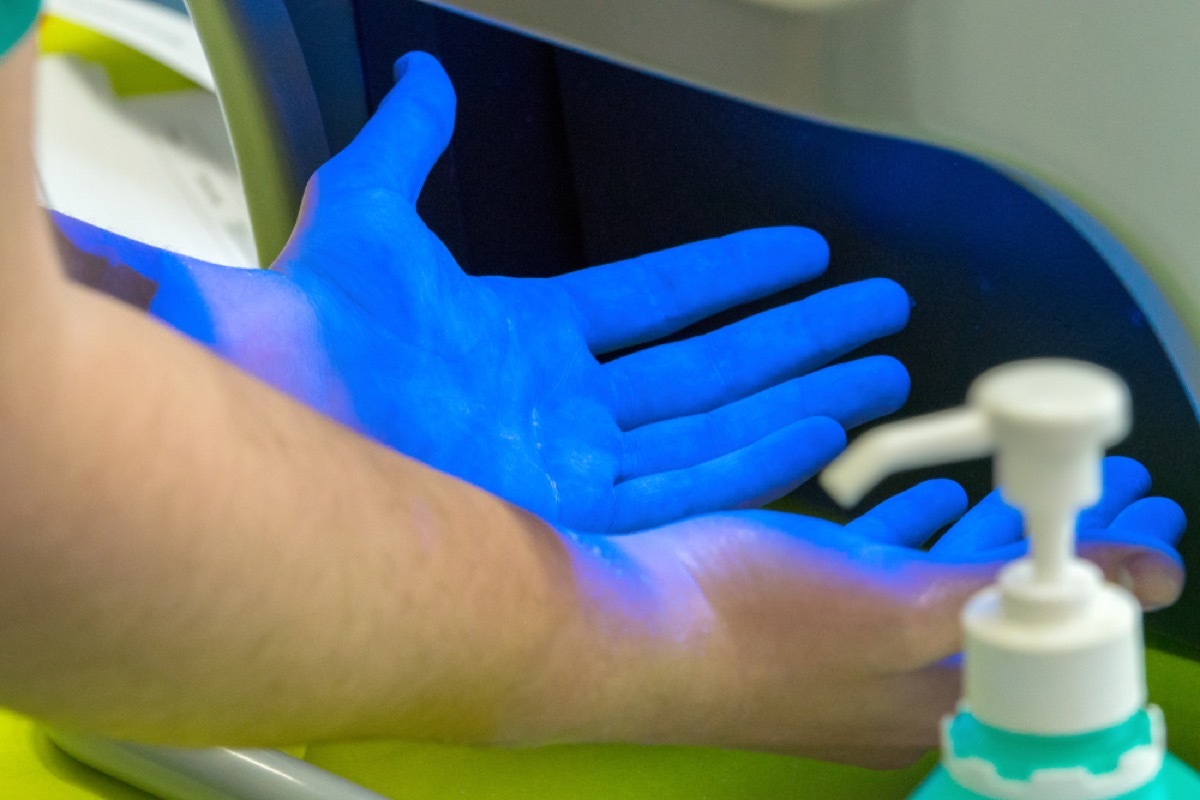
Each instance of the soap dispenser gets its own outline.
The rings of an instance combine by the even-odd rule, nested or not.
[[[1041,359],[1007,364],[984,373],[973,383],[964,407],[875,428],[856,440],[820,477],[825,490],[844,507],[855,504],[885,476],[900,470],[994,454],[994,478],[1005,501],[1023,513],[1030,554],[1004,567],[994,584],[973,596],[964,607],[964,695],[956,713],[942,722],[940,767],[917,789],[911,800],[1163,800],[1200,797],[1200,776],[1166,752],[1164,716],[1156,706],[1147,706],[1140,606],[1129,591],[1104,581],[1099,568],[1075,555],[1075,523],[1079,512],[1100,500],[1104,449],[1125,437],[1131,423],[1128,387],[1114,373],[1092,364],[1062,359]]]

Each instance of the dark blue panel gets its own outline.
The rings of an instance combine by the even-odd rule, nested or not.
[[[459,96],[457,130],[449,153],[432,175],[419,207],[428,225],[440,235],[468,271],[478,274],[551,275],[582,266],[579,230],[558,93],[553,49],[547,45],[415,2],[391,0],[358,0],[359,30],[370,108],[374,108],[392,85],[391,64],[406,51],[420,49],[437,55],[449,73]]]
[[[877,348],[899,356],[912,372],[914,396],[904,413],[920,413],[960,403],[970,382],[985,368],[1014,359],[1050,355],[1082,358],[1112,367],[1130,382],[1135,402],[1136,432],[1119,450],[1149,465],[1158,491],[1182,502],[1194,523],[1200,519],[1200,426],[1162,349],[1138,308],[1104,261],[1068,222],[1028,191],[987,165],[940,149],[836,128],[761,110],[575,54],[559,52],[559,68],[588,261],[604,261],[748,227],[797,223],[820,230],[830,241],[833,259],[828,275],[811,289],[882,274],[907,287],[915,303],[910,329]],[[1200,653],[1200,583],[1193,582],[1181,605],[1152,619],[1151,629],[1194,653]],[[954,470],[978,498],[989,486],[991,470],[983,464]],[[1200,536],[1184,541],[1185,559],[1200,567]],[[914,483],[915,475],[889,481],[883,492]]]
[[[409,49],[425,49],[442,58],[460,94],[459,130],[451,152],[435,172],[420,208],[426,219],[474,273],[549,274],[585,264],[600,263],[743,228],[798,223],[820,230],[832,244],[830,275],[802,292],[868,276],[891,276],[907,287],[916,302],[910,329],[876,348],[902,357],[913,375],[914,394],[906,413],[918,413],[959,403],[973,377],[998,362],[1040,355],[1067,355],[1109,365],[1131,382],[1137,415],[1136,432],[1120,451],[1146,462],[1157,480],[1156,491],[1177,499],[1200,522],[1200,485],[1189,477],[1200,473],[1200,428],[1163,351],[1135,304],[1101,258],[1067,222],[1033,195],[989,166],[939,149],[831,127],[748,106],[545,45],[407,0],[356,0],[369,101],[373,107],[391,85],[390,64]],[[1194,582],[1180,605],[1151,619],[1151,631],[1178,649],[1200,654],[1200,582]],[[978,497],[991,482],[986,464],[954,470]],[[1200,567],[1200,536],[1184,542],[1185,559]],[[911,484],[918,476],[908,475],[884,489]]]

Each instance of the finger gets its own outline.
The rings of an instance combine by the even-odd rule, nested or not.
[[[1149,472],[1138,462],[1130,458],[1113,456],[1104,459],[1102,496],[1098,503],[1080,514],[1077,527],[1081,529],[1086,528],[1102,528],[1108,525],[1119,513],[1149,490],[1151,483]]]
[[[1139,550],[1154,550],[1171,560],[1180,560],[1173,546],[1181,538],[1186,524],[1184,513],[1177,503],[1165,498],[1153,497],[1137,501],[1120,514],[1109,527],[1081,529],[1077,535],[1077,549],[1099,546],[1129,547]],[[940,542],[930,550],[930,555],[939,561],[975,562],[1008,561],[1025,556],[1030,548],[1023,534],[1019,515],[1009,508],[1013,516],[1009,523],[1013,525],[1007,541],[997,536],[994,544],[983,546],[942,547]],[[994,497],[994,493],[967,515],[973,513]]]
[[[1113,540],[1097,541],[1082,541],[1079,546],[1079,553],[1100,566],[1108,580],[1122,585],[1135,595],[1145,610],[1157,610],[1173,604],[1180,597],[1184,581],[1184,570],[1182,560],[1176,552],[1154,536],[1140,543],[1125,543]]]
[[[815,369],[868,342],[901,329],[907,321],[909,309],[908,295],[895,283],[885,279],[873,279],[831,289],[798,302],[774,309],[705,335],[645,350],[619,359],[603,367],[614,385],[617,422],[626,430],[665,419],[705,412]]]
[[[1023,536],[1023,519],[1018,511],[1004,502],[999,491],[993,491],[972,508],[931,547],[930,551],[947,560],[964,560],[975,554],[984,555],[997,547],[1021,541]]]
[[[973,553],[985,556],[998,547],[1021,541],[1024,535],[1024,521],[1019,511],[1005,503],[998,491],[994,491],[972,509],[930,549],[946,559],[965,559]],[[1080,515],[1076,530],[1103,529],[1123,509],[1149,489],[1150,480],[1148,472],[1136,460],[1120,457],[1105,458],[1103,469],[1103,492],[1101,501]]]
[[[1173,501],[1160,497],[1151,497],[1135,502],[1119,514],[1106,529],[1081,529],[1077,539],[1079,551],[1094,547],[1130,547],[1138,552],[1157,553],[1159,557],[1171,562],[1180,562],[1180,557],[1174,546],[1183,535],[1186,524],[1186,518],[1182,509]]]
[[[809,478],[845,447],[845,434],[841,427],[831,419],[813,418],[795,423],[737,451],[687,469],[660,473],[623,482],[615,487],[612,520],[609,531],[641,530],[705,512],[756,506],[783,495]],[[798,441],[804,441],[805,447],[796,447]]]
[[[896,603],[898,616],[895,623],[911,631],[906,640],[912,650],[904,655],[904,662],[916,665],[938,665],[951,671],[957,668],[956,656],[962,649],[961,612],[967,601],[980,590],[994,583],[997,574],[1004,565],[1002,559],[963,563],[940,562],[930,554],[928,561],[915,563],[900,577],[902,588]]]
[[[435,58],[423,52],[411,52],[397,61],[394,68],[396,84],[352,143],[331,162],[339,165],[339,175],[350,181],[369,184],[373,188],[391,188],[415,202],[430,171],[449,143],[453,130],[456,105],[455,93],[448,76]]]
[[[621,480],[691,467],[747,446],[782,428],[809,417],[829,417],[847,429],[899,409],[907,397],[910,384],[906,370],[896,359],[879,356],[836,365],[768,389],[744,399],[706,413],[651,424],[631,431],[623,437]]]
[[[929,539],[937,530],[961,516],[967,507],[966,493],[956,482],[946,479],[936,479],[924,482],[884,501],[845,526],[847,533],[876,542],[917,547]]]
[[[691,244],[600,267],[574,272],[550,280],[568,294],[590,348],[596,355],[665,336],[717,312],[771,294],[820,275],[828,265],[829,249],[822,236],[810,230],[790,227],[752,230]]]
[[[1133,592],[1145,609],[1150,610],[1164,607],[1174,602],[1182,590],[1184,574],[1181,558],[1171,545],[1182,536],[1185,523],[1184,514],[1177,504],[1164,498],[1148,498],[1137,502],[1121,513],[1109,528],[1081,531],[1077,547],[1079,555],[1097,563],[1110,581],[1120,583]],[[933,560],[943,562],[954,560],[960,567],[990,569],[1026,556],[1029,544],[1023,539],[993,549],[956,553],[934,550],[929,554]]]
[[[1119,513],[1106,530],[1107,536],[1114,536],[1126,541],[1132,541],[1134,536],[1152,544],[1156,542],[1172,546],[1176,545],[1182,537],[1186,527],[1186,515],[1182,508],[1174,501],[1161,497],[1151,497],[1137,501]]]
[[[1118,516],[1107,531],[1089,531],[1081,537],[1078,548],[1079,554],[1100,566],[1108,580],[1119,583],[1130,589],[1146,610],[1165,607],[1177,600],[1182,590],[1184,573],[1181,559],[1170,545],[1182,535],[1185,522],[1183,513],[1177,504],[1162,498],[1147,498],[1132,505]],[[973,593],[993,582],[998,569],[1027,553],[1027,542],[1020,540],[983,552],[975,552],[957,563],[946,563],[948,554],[931,552],[928,561],[906,577],[909,587],[908,596],[920,599],[911,605],[918,629],[922,631],[922,651],[914,657],[933,660],[954,652],[959,646],[961,635],[958,612]]]

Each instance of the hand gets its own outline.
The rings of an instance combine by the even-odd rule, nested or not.
[[[938,722],[959,700],[960,609],[968,596],[992,581],[997,568],[1025,551],[1018,517],[993,493],[965,515],[927,551],[920,546],[942,526],[960,517],[965,507],[965,493],[951,480],[925,482],[887,501],[845,526],[805,517],[762,511],[712,515],[615,541],[622,575],[630,574],[630,560],[654,580],[628,581],[643,586],[642,604],[629,612],[631,628],[666,630],[684,653],[673,661],[657,692],[644,690],[635,708],[620,708],[624,736],[657,742],[692,743],[777,751],[878,766],[901,766],[936,745]],[[1133,460],[1111,457],[1105,464],[1103,500],[1079,519],[1080,551],[1100,565],[1109,577],[1127,584],[1148,608],[1172,603],[1181,589],[1182,566],[1172,546],[1185,528],[1182,510],[1166,498],[1141,498],[1149,488],[1149,474]],[[637,596],[636,589],[624,588],[625,597]]]
[[[800,228],[751,231],[548,280],[468,277],[416,214],[415,203],[427,174],[450,140],[456,101],[447,77],[433,58],[416,52],[397,62],[397,85],[353,144],[319,170],[308,187],[298,228],[271,273],[232,272],[193,264],[182,289],[164,284],[153,310],[255,374],[382,442],[567,527],[591,531],[630,531],[708,511],[753,506],[784,494],[812,475],[844,447],[844,429],[894,411],[907,399],[908,375],[894,359],[876,357],[828,366],[859,346],[904,327],[910,306],[904,291],[890,281],[875,280],[839,287],[695,338],[651,347],[602,365],[597,357],[666,336],[710,315],[811,279],[826,268],[828,248],[817,234]],[[202,325],[187,322],[199,304]],[[188,282],[204,297],[198,305]]]

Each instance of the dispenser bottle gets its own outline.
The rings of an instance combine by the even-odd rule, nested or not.
[[[1105,582],[1099,568],[1075,556],[1075,521],[1079,512],[1100,500],[1104,449],[1125,437],[1131,421],[1128,389],[1115,374],[1094,365],[1069,360],[1047,359],[1012,363],[986,372],[972,384],[965,407],[873,429],[853,443],[821,476],[822,486],[843,506],[853,505],[884,477],[899,470],[994,454],[995,481],[1006,501],[1023,513],[1030,553],[1004,568],[995,584],[971,597],[964,609],[964,694],[957,713],[943,721],[941,765],[913,795],[913,800],[1171,800],[1200,797],[1200,776],[1166,752],[1164,719],[1158,707],[1147,706],[1140,606],[1127,590]]]

